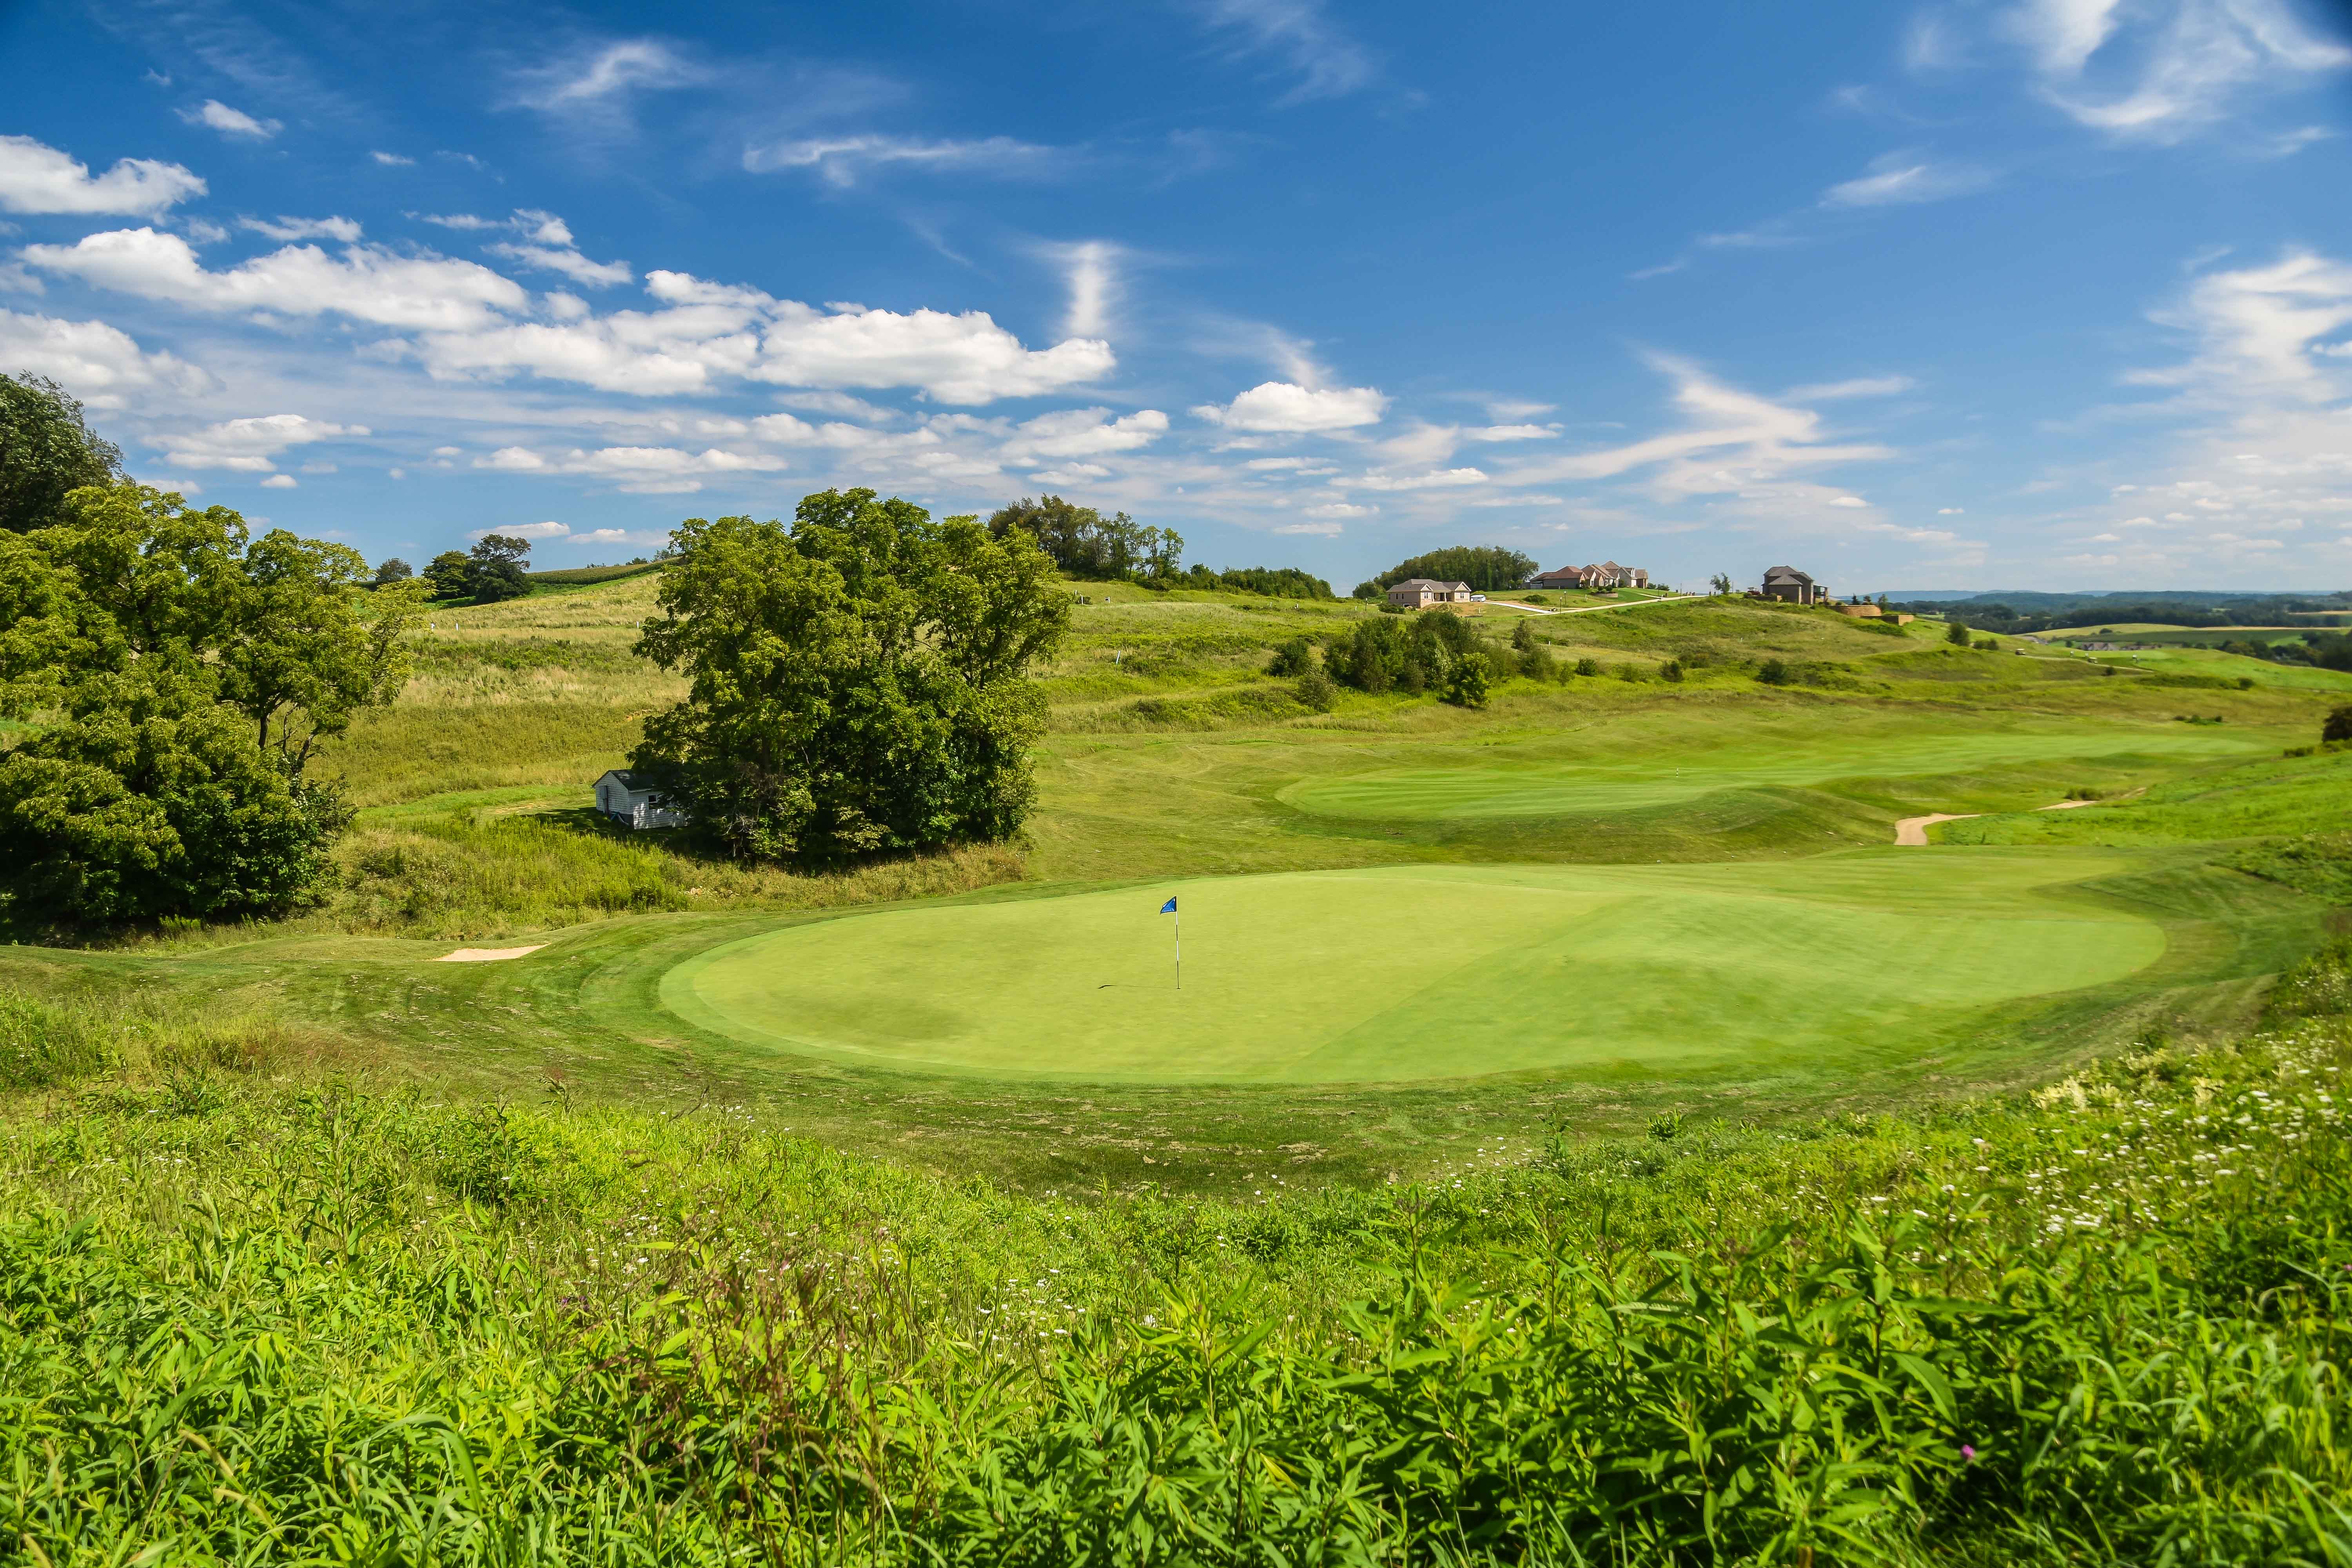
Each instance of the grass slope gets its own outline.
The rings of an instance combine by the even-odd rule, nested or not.
[[[1024,1199],[841,1153],[719,1100],[675,1115],[623,1108],[469,1105],[297,1078],[262,1040],[165,1034],[128,1044],[111,1020],[18,1007],[0,1014],[0,1528],[26,1562],[615,1563],[1178,1568],[1493,1568],[1534,1563],[1992,1564],[2335,1563],[2352,1551],[2352,1448],[2345,1445],[2352,1159],[2342,1111],[2352,978],[2339,960],[2298,973],[2271,1034],[2200,1049],[2151,1041],[2042,1091],[1899,1121],[1836,1120],[1766,1131],[1665,1119],[1634,1142],[1480,1141],[1431,1184],[1288,1193],[1274,1163],[1237,1201]]]

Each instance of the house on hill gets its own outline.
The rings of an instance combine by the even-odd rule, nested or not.
[[[1613,589],[1625,586],[1646,587],[1650,581],[1646,570],[1623,566],[1612,561],[1581,566],[1567,566],[1538,574],[1528,584],[1529,587],[1546,589]]]
[[[1469,609],[1474,592],[1465,582],[1411,578],[1391,586],[1387,591],[1388,603],[1404,608],[1416,610],[1439,605]]]
[[[1832,596],[1808,574],[1786,565],[1769,567],[1764,574],[1761,587],[1755,597],[1808,605],[1827,602]]]
[[[625,770],[611,770],[603,774],[594,785],[597,808],[613,823],[636,829],[678,826],[687,823],[686,814],[664,805],[658,796],[637,783],[633,773]]]

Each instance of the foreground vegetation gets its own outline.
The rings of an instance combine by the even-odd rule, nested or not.
[[[2352,1185],[2341,1112],[2352,977],[2340,947],[2282,984],[2265,1032],[2228,1042],[2155,1038],[2041,1091],[1907,1118],[1838,1119],[1770,1131],[1663,1118],[1643,1139],[1489,1144],[1429,1184],[1203,1200],[1018,1195],[840,1153],[719,1103],[668,1117],[621,1107],[465,1104],[314,1073],[269,1026],[137,1024],[15,1003],[5,1011],[0,1188],[0,1538],[48,1564],[141,1561],[1135,1563],[2334,1563],[2352,1552],[2344,1361]]]

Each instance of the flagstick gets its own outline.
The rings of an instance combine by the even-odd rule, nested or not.
[[[1181,908],[1174,915],[1175,967],[1176,987],[1181,993]]]

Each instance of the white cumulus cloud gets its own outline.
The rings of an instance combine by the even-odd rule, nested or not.
[[[120,409],[127,406],[128,394],[165,391],[189,397],[204,394],[216,384],[204,371],[166,353],[143,351],[131,336],[104,321],[67,320],[0,309],[0,365],[52,378],[95,409]]]
[[[166,459],[178,467],[267,473],[275,468],[273,458],[282,450],[330,439],[368,436],[369,428],[312,420],[299,415],[284,414],[229,420],[168,440]]]
[[[200,310],[253,311],[296,317],[331,313],[385,327],[450,331],[486,327],[502,311],[520,311],[528,302],[528,293],[514,282],[478,264],[432,256],[404,256],[379,247],[352,247],[338,260],[313,246],[292,246],[221,271],[208,270],[182,237],[145,227],[89,235],[72,246],[35,245],[23,251],[27,265],[139,297],[173,301]]]
[[[1237,395],[1227,405],[1199,405],[1192,411],[1196,416],[1233,430],[1268,433],[1317,433],[1353,428],[1378,423],[1390,400],[1375,388],[1310,388],[1292,383],[1268,381]]]
[[[28,136],[0,135],[0,208],[24,214],[97,215],[156,215],[181,202],[207,193],[205,181],[179,164],[147,159],[121,159],[102,175],[93,176],[84,163]]]
[[[262,121],[215,100],[206,100],[199,108],[180,110],[180,117],[188,123],[199,124],[229,136],[259,141],[270,139],[283,127],[275,120]]]
[[[1024,422],[1001,451],[1005,460],[1017,463],[1040,458],[1082,458],[1134,450],[1150,445],[1167,433],[1170,422],[1164,412],[1148,409],[1114,419],[1107,407],[1058,410]]]

